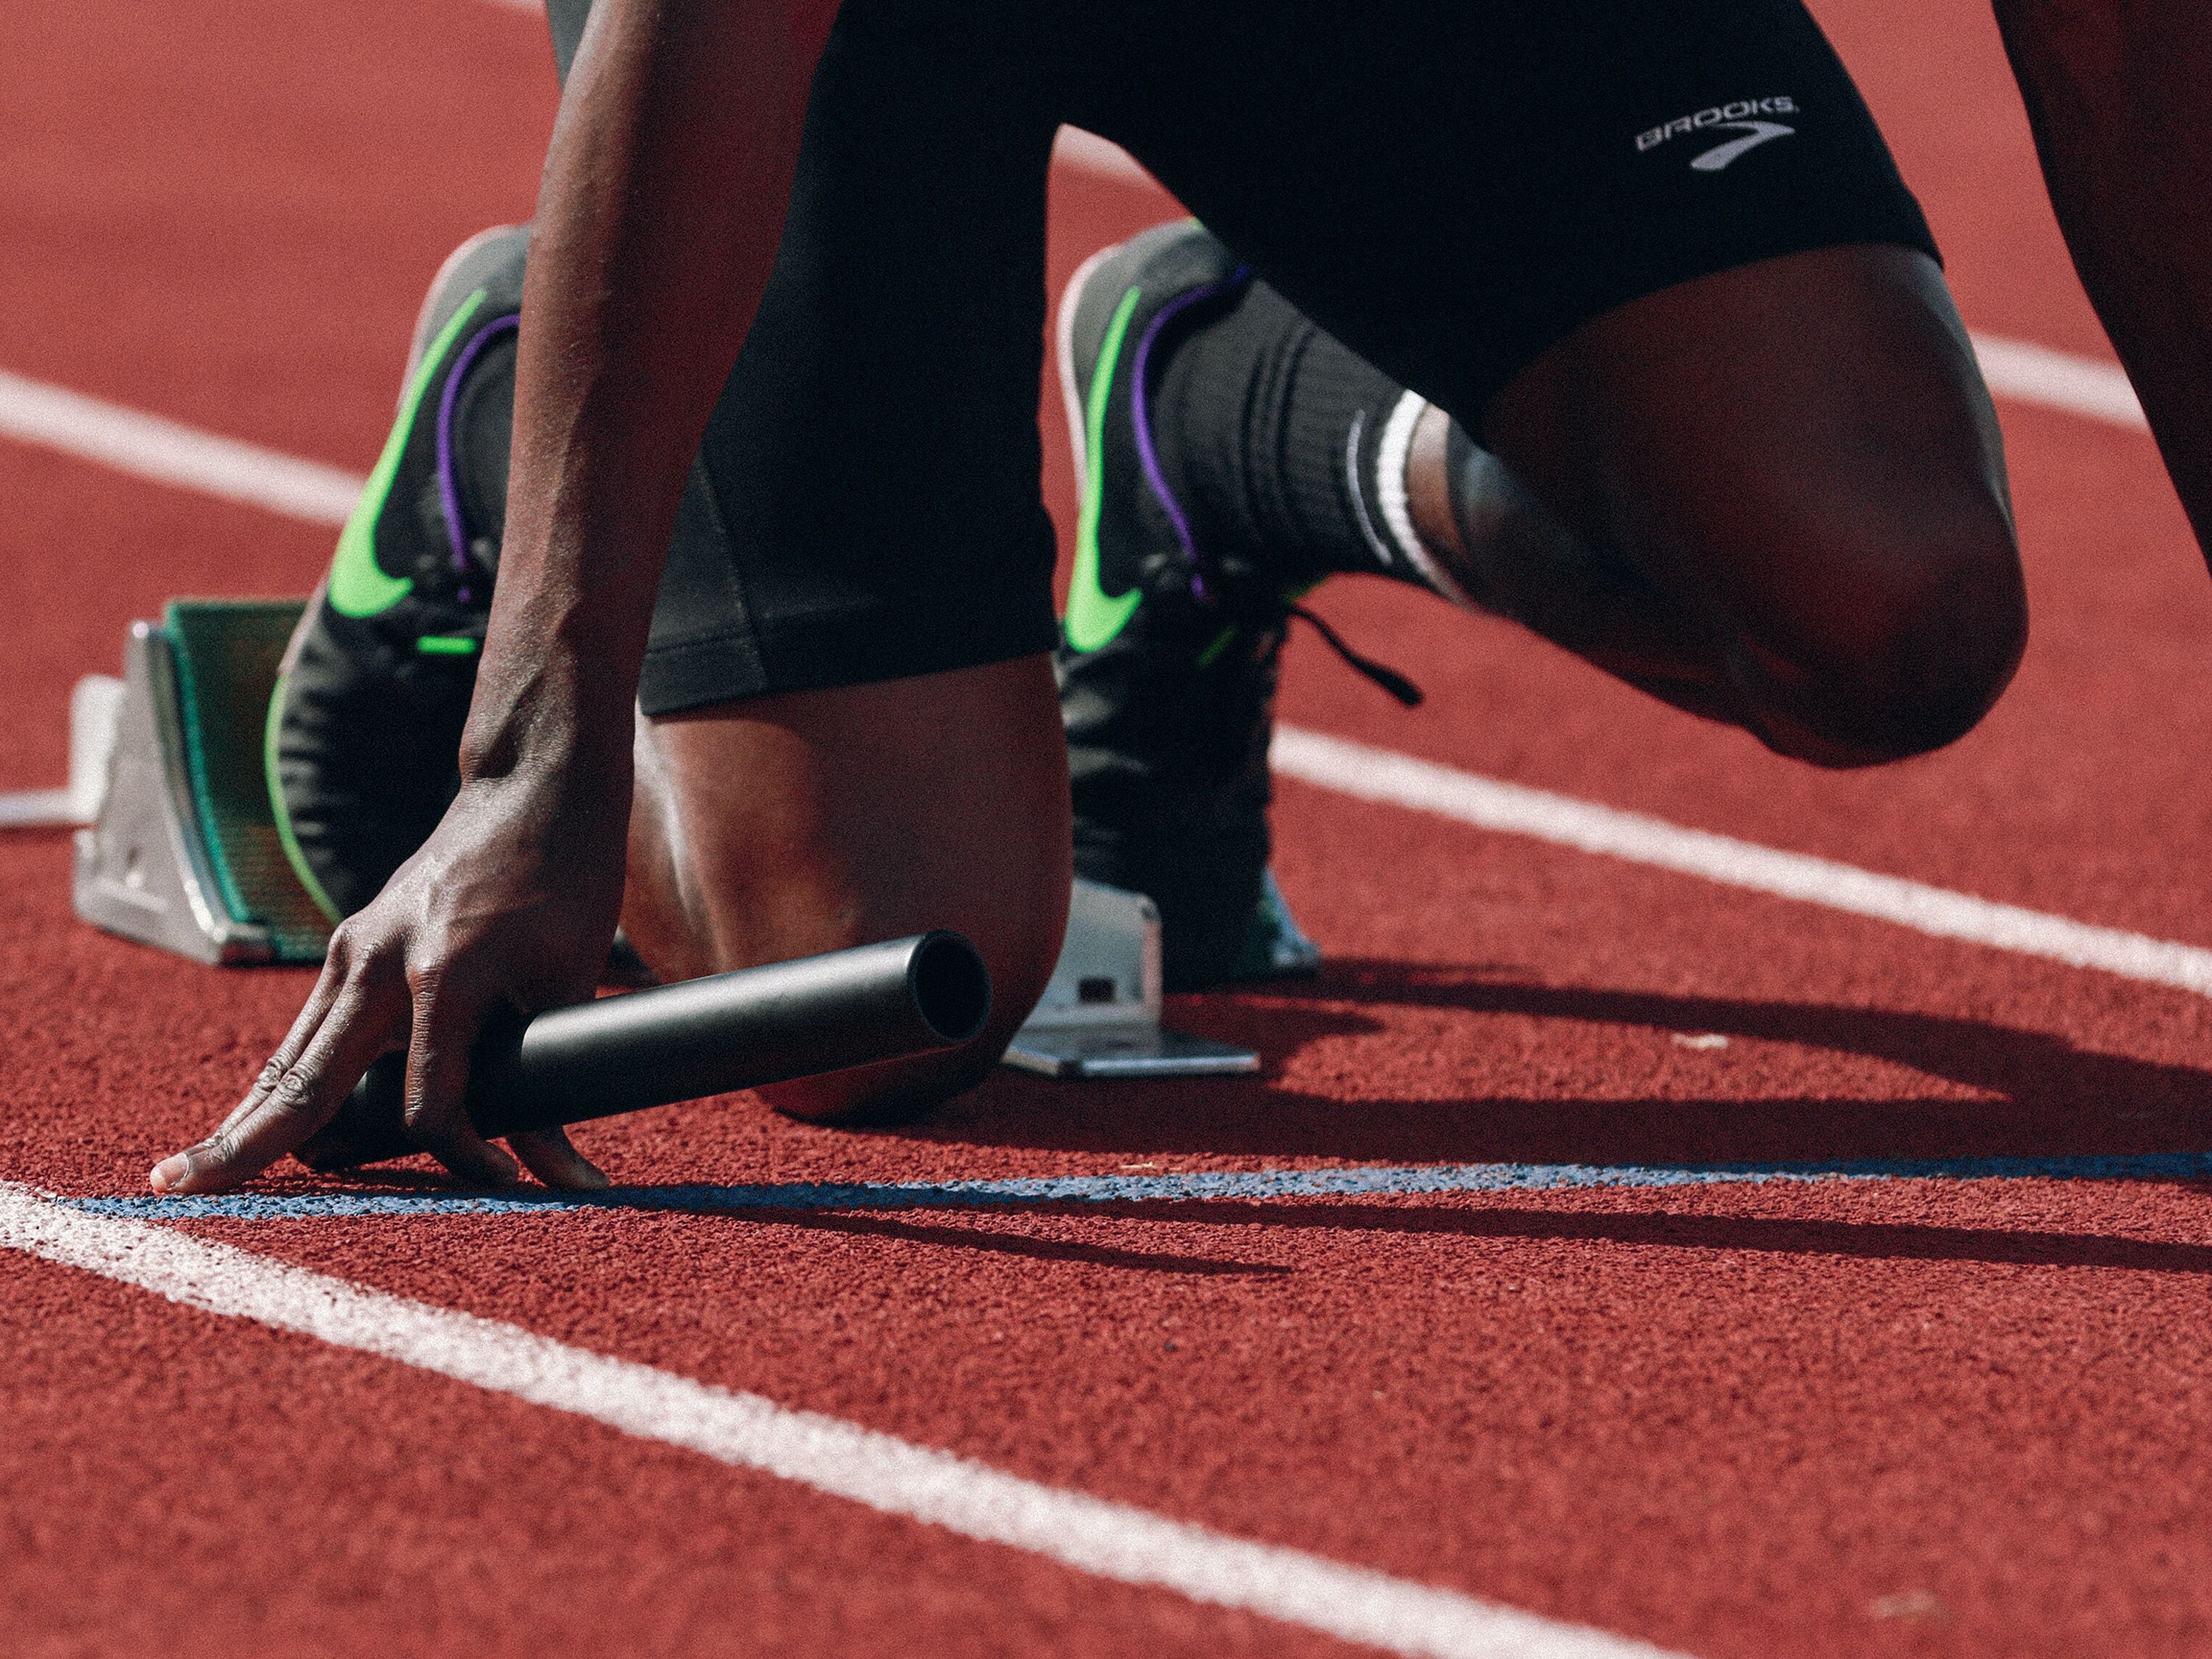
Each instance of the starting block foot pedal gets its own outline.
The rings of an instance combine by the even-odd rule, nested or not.
[[[1044,997],[1004,1055],[1007,1065],[1054,1078],[1176,1077],[1250,1074],[1260,1070],[1254,1051],[1164,1028],[1160,915],[1152,900],[1142,895],[1079,878],[1075,879],[1064,949]]]
[[[179,600],[168,605],[161,623],[136,622],[127,639],[121,694],[105,700],[103,719],[72,733],[74,744],[108,754],[93,824],[76,836],[73,898],[78,916],[103,929],[211,964],[316,962],[323,957],[329,924],[295,877],[284,853],[269,796],[262,750],[267,712],[284,649],[303,605],[299,601]]]

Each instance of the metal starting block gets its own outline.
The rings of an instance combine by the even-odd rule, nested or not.
[[[1164,1028],[1161,923],[1158,908],[1150,898],[1078,878],[1074,881],[1064,947],[1042,1000],[1013,1040],[1003,1060],[1020,1069],[1054,1077],[1166,1077],[1248,1074],[1260,1069],[1256,1052]]]
[[[73,688],[70,704],[69,776],[65,787],[0,792],[0,829],[49,829],[89,823],[97,814],[106,786],[109,755],[123,693],[123,683],[110,675],[84,676]]]
[[[101,699],[106,720],[73,721],[72,780],[105,749],[105,782],[90,801],[92,824],[76,834],[72,901],[79,917],[106,930],[209,964],[312,963],[323,957],[329,925],[293,874],[279,840],[265,778],[262,739],[277,667],[302,602],[180,600],[168,605],[161,623],[135,622],[127,639],[121,693]]]
[[[323,958],[329,926],[285,858],[269,796],[263,747],[268,709],[283,651],[302,606],[298,600],[177,600],[158,622],[134,623],[125,645],[124,678],[88,677],[72,699],[71,787],[52,793],[72,818],[90,823],[76,835],[73,897],[78,916],[105,930],[208,964],[313,963]],[[1008,1065],[1055,1077],[1155,1077],[1246,1074],[1260,1068],[1255,1052],[1164,1028],[1160,916],[1149,897],[1077,878],[1063,950],[1045,997],[1005,1055]],[[1286,915],[1274,950],[1313,951]],[[1303,960],[1269,965],[1310,971]]]

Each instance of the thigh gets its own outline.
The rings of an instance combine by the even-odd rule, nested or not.
[[[1070,881],[1070,782],[1049,660],[1032,658],[910,679],[762,697],[640,721],[624,931],[660,978],[687,977],[947,926],[974,941],[994,975],[994,1014],[982,1037],[956,1054],[770,1091],[777,1105],[816,1118],[924,1106],[978,1079],[1041,994],[1058,952]]]
[[[1702,650],[1735,684],[1753,728],[1785,751],[1841,765],[1917,751],[1969,727],[2008,677],[2026,625],[1996,426],[1924,222],[1846,73],[1797,0],[1567,0],[1542,7],[1386,0],[1350,9],[1311,0],[1215,0],[1158,67],[1099,83],[1097,120],[1158,171],[1223,239],[1313,320],[1495,447],[1520,482],[1583,541],[1624,558],[1703,630]]]
[[[712,418],[661,589],[641,684],[642,706],[657,714],[739,698],[930,674],[1050,649],[1053,532],[1041,501],[1037,410],[1043,357],[1046,178],[1055,121],[1046,62],[1048,31],[1032,7],[950,0],[846,0],[811,88],[792,200],[768,290]]]
[[[1848,77],[1798,0],[1555,0],[1541,6],[1454,0],[1205,0],[1143,40],[1124,42],[1084,87],[1090,121],[1129,146],[1222,238],[1310,317],[1385,372],[1479,430],[1490,399],[1514,374],[1582,324],[1642,296],[1716,272],[1817,247],[1887,241],[1935,252],[1924,222]],[[1167,0],[1137,0],[1124,26],[1138,28]]]

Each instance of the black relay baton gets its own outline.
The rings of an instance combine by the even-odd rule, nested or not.
[[[967,1042],[982,1030],[992,1002],[988,970],[972,944],[959,933],[943,930],[609,997],[524,1019],[515,1015],[489,1025],[472,1051],[466,1105],[471,1123],[488,1138],[595,1118],[938,1050]],[[420,1151],[405,1138],[399,1111],[406,1055],[394,1052],[374,1063],[333,1119],[301,1147],[297,1155],[313,1168],[328,1171]]]

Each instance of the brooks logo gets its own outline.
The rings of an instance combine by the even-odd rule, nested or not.
[[[1794,115],[1798,112],[1791,97],[1780,96],[1750,100],[1741,100],[1706,108],[1637,134],[1635,143],[1639,153],[1659,147],[1676,136],[1701,132],[1737,132],[1744,134],[1701,152],[1689,162],[1694,170],[1708,172],[1719,171],[1754,147],[1796,132],[1792,126],[1758,117],[1779,114]]]

